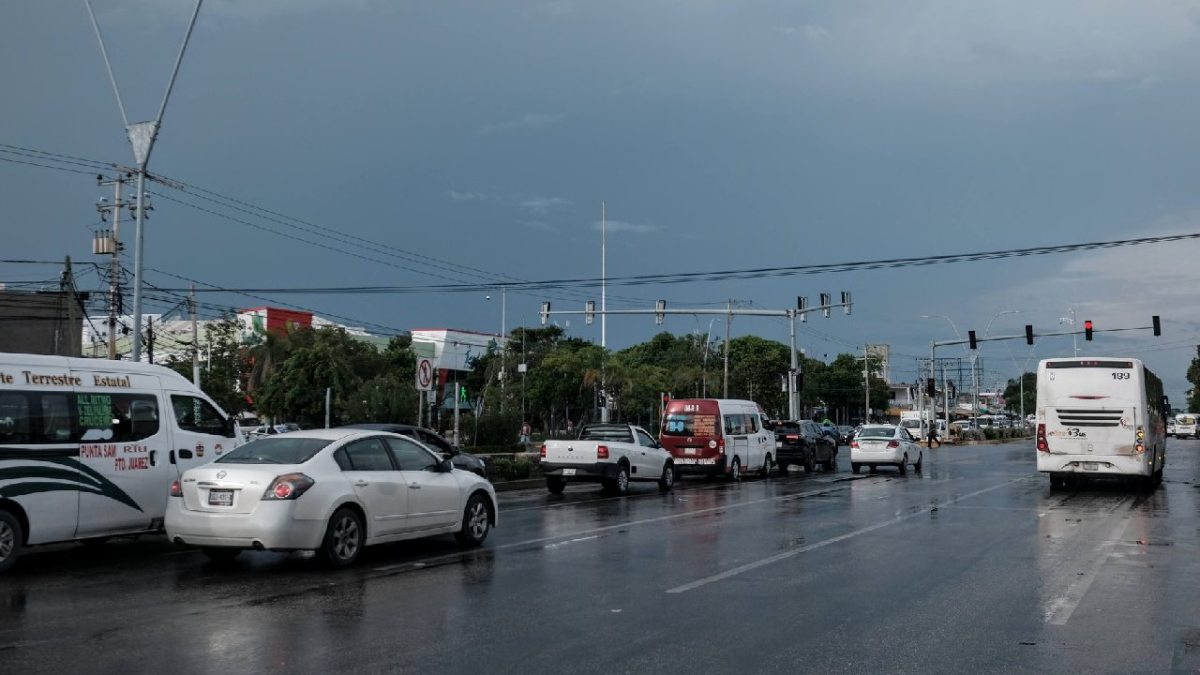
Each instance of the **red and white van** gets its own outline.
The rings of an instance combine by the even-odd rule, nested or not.
[[[677,472],[685,474],[724,475],[736,481],[747,471],[768,475],[773,462],[774,434],[766,425],[767,416],[757,403],[747,400],[721,399],[676,399],[667,404],[660,433],[660,443],[672,454]]]

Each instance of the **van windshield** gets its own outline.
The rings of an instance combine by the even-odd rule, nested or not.
[[[712,437],[717,435],[717,416],[712,414],[686,412],[684,413],[669,413],[663,426],[663,435],[671,436]]]
[[[326,439],[287,437],[265,437],[250,442],[237,448],[214,462],[220,463],[257,464],[301,464],[307,461],[333,441]]]

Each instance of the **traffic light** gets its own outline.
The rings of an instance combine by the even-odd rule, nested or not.
[[[969,345],[971,350],[977,350],[977,342],[976,333],[973,329],[968,331]]]
[[[463,402],[468,401],[468,392],[466,386],[461,386],[459,390],[459,400]]]
[[[807,321],[807,316],[808,298],[805,296],[797,296],[797,308],[800,320],[803,323]]]
[[[666,300],[657,300],[656,305],[655,324],[659,325],[663,324],[665,316],[664,311],[666,307]]]
[[[1025,327],[1025,336],[1027,345],[1033,345],[1034,343],[1033,326],[1027,324]]]
[[[926,395],[932,397],[936,395],[936,385],[935,378],[930,377],[926,379]]]
[[[1085,320],[1084,323],[1085,340],[1090,341],[1093,339],[1093,322],[1090,320]]]
[[[1152,316],[1153,336],[1161,336],[1161,332],[1160,317],[1156,315]]]
[[[824,318],[830,318],[831,315],[830,308],[832,297],[830,293],[819,293],[820,305],[822,308],[822,314]]]
[[[596,304],[594,300],[588,300],[585,304],[585,321],[586,325],[593,325],[594,319]]]
[[[551,302],[543,302],[541,306],[540,317],[540,321],[541,325],[545,326],[547,324],[548,318],[551,308]]]

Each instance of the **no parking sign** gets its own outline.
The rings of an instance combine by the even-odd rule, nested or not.
[[[433,391],[433,367],[430,359],[421,358],[417,360],[416,377],[416,389],[419,391]]]

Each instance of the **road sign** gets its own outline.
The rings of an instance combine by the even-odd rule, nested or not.
[[[433,391],[433,365],[430,359],[421,358],[417,360],[416,377],[416,387],[418,391]]]

